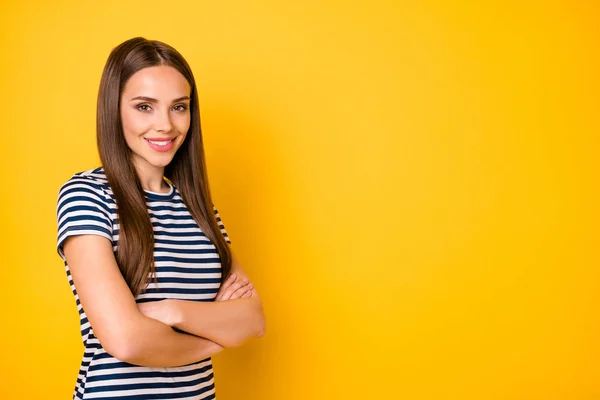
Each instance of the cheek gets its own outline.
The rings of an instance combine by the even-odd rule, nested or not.
[[[143,133],[147,130],[147,125],[148,123],[146,118],[138,112],[134,111],[126,110],[121,112],[121,119],[124,132],[126,136],[136,136]]]
[[[191,122],[191,118],[189,114],[187,115],[183,115],[173,121],[176,125],[179,132],[185,134],[188,130]]]

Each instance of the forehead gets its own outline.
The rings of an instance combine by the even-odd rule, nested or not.
[[[174,68],[169,66],[154,66],[141,69],[133,74],[127,82],[123,91],[123,95],[132,96],[141,95],[152,97],[159,99],[163,97],[167,100],[187,95],[190,95],[190,85],[182,74]]]

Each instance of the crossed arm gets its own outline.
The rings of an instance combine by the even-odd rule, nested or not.
[[[138,304],[138,308],[144,315],[191,334],[208,339],[224,347],[235,347],[242,344],[251,337],[260,337],[264,334],[265,322],[261,301],[256,290],[251,283],[232,251],[232,272],[228,279],[224,282],[220,289],[215,302],[198,302],[175,299],[170,299],[154,302]]]
[[[115,259],[110,240],[96,235],[79,235],[68,238],[62,246],[79,298],[96,336],[107,352],[120,360],[141,366],[164,367],[186,365],[203,359],[219,352],[224,348],[240,345],[249,338],[261,336],[264,332],[264,318],[261,301],[256,291],[249,282],[243,281],[248,277],[233,255],[232,272],[237,276],[231,276],[222,286],[217,296],[216,302],[208,303],[180,300],[165,300],[157,302],[136,304],[135,300],[120,272]],[[172,327],[176,327],[188,333],[176,332]]]

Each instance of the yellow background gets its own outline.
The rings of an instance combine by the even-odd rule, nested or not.
[[[170,43],[189,60],[198,82],[209,175],[214,199],[240,259],[262,295],[267,316],[267,335],[214,357],[218,399],[600,399],[599,251],[598,120],[599,95],[598,4],[592,1],[259,1],[202,1],[4,2],[1,7],[1,79],[2,262],[1,399],[66,399],[71,397],[82,352],[76,310],[62,263],[55,250],[57,189],[72,173],[96,167],[95,106],[101,71],[112,47],[137,35]]]

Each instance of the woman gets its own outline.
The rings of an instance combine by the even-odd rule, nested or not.
[[[138,37],[123,42],[111,52],[104,69],[99,90],[97,113],[97,140],[102,166],[75,174],[60,188],[57,205],[58,235],[57,251],[62,258],[79,311],[82,337],[85,348],[73,399],[215,399],[211,356],[227,347],[238,346],[250,338],[262,336],[265,328],[261,299],[229,247],[231,243],[211,198],[206,171],[200,124],[197,88],[190,68],[182,56],[167,44]]]

